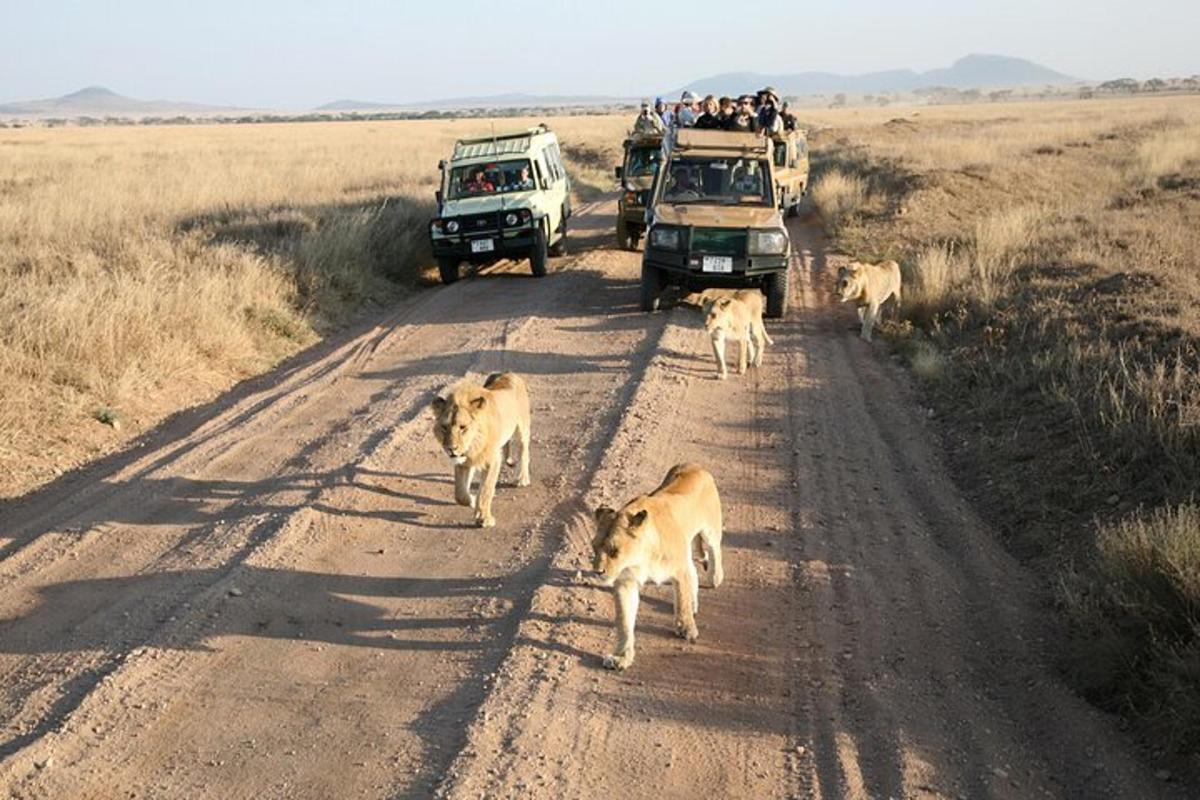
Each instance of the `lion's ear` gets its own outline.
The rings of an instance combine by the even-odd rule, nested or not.
[[[711,311],[714,304],[714,301],[710,298],[706,298],[702,300],[701,307],[702,312],[705,316]]]
[[[643,509],[632,516],[630,522],[630,529],[632,530],[638,528],[644,524],[648,517],[648,509]]]
[[[444,410],[446,406],[446,399],[439,395],[435,395],[431,400],[429,405],[436,415],[440,415]]]
[[[730,297],[725,297],[720,300],[719,304],[722,308],[726,308],[730,306],[732,301]]]
[[[487,396],[483,394],[480,394],[471,400],[471,406],[477,410],[484,408],[487,404],[488,400]]]
[[[596,521],[600,522],[610,518],[616,514],[615,510],[606,506],[602,506],[595,509],[594,514]]]

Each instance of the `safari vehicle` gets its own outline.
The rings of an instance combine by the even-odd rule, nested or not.
[[[798,214],[808,187],[809,173],[809,157],[806,132],[797,130],[783,132],[773,137],[773,157],[775,169],[776,192],[778,196],[778,205],[785,215],[791,217]]]
[[[616,230],[618,245],[624,249],[635,250],[645,229],[645,211],[653,186],[653,182],[662,158],[662,134],[633,134],[623,142],[624,155],[623,164],[615,168],[615,176],[621,183],[622,192],[618,199]]]
[[[781,317],[787,309],[790,241],[780,208],[773,140],[753,133],[680,129],[654,183],[642,269],[641,304],[644,311],[654,311],[660,293],[672,284],[693,292],[712,287],[761,288],[766,294],[766,316]]]
[[[458,141],[449,160],[440,161],[441,183],[436,194],[439,216],[430,223],[431,244],[443,284],[458,281],[462,262],[485,265],[507,258],[529,258],[533,275],[540,277],[546,275],[548,255],[565,255],[567,244],[567,221],[570,216],[570,185],[555,134],[544,124],[527,130]]]

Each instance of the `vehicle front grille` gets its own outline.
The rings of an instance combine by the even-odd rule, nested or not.
[[[494,231],[500,229],[500,216],[498,212],[485,213],[487,214],[468,215],[454,218],[459,222],[461,234],[469,234],[484,231]]]
[[[732,256],[745,256],[747,247],[747,233],[743,230],[696,228],[692,230],[691,245],[691,250],[697,253]]]

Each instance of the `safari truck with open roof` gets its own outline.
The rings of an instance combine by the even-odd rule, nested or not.
[[[616,230],[618,245],[624,249],[633,250],[637,248],[638,241],[645,231],[645,214],[655,177],[662,158],[663,134],[631,134],[623,143],[624,157],[622,165],[615,168],[615,176],[621,183],[621,193],[618,199]]]
[[[444,284],[458,280],[462,262],[484,266],[506,258],[529,259],[534,276],[546,275],[548,255],[565,255],[567,243],[567,222],[570,216],[570,184],[555,134],[544,124],[527,130],[457,141],[450,159],[440,162],[441,182],[437,193],[438,217],[430,223],[431,246]]]
[[[810,164],[806,132],[799,130],[791,130],[782,132],[774,136],[772,149],[778,205],[785,215],[790,217],[798,214],[808,188]]]
[[[648,230],[642,265],[641,307],[648,312],[655,309],[660,292],[672,284],[694,292],[713,287],[759,288],[766,293],[766,316],[782,317],[787,308],[790,253],[790,242],[779,204],[773,139],[752,133],[680,128],[657,175],[652,193]]]

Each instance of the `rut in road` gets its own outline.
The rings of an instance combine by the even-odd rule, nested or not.
[[[426,797],[435,792],[456,797],[1155,797],[1173,789],[1145,774],[1111,723],[1065,691],[1040,655],[1053,631],[1042,625],[1037,585],[999,550],[948,480],[901,374],[854,336],[851,313],[828,298],[829,260],[817,228],[794,226],[797,253],[790,319],[768,323],[775,341],[761,370],[720,383],[696,312],[684,306],[651,316],[636,312],[638,256],[602,249],[583,252],[540,282],[516,264],[406,302],[379,325],[325,346],[208,408],[185,416],[142,446],[0,510],[0,786],[16,797]],[[701,594],[698,644],[674,639],[668,588],[647,589],[640,619],[637,662],[622,675],[599,667],[613,637],[611,599],[586,576],[591,508],[653,488],[672,463],[695,459],[713,471],[726,505],[726,583]],[[431,438],[425,406],[433,389],[461,375],[503,369],[524,373],[533,395],[533,487],[517,491],[506,473],[496,498],[497,528],[479,532],[452,499],[450,469]],[[571,229],[597,241],[612,237],[611,202],[582,213]]]

